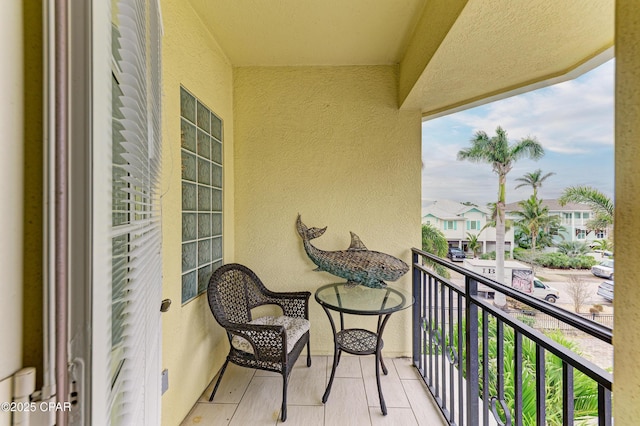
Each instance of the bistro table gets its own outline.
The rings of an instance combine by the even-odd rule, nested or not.
[[[356,355],[375,355],[376,377],[378,393],[382,412],[386,416],[387,410],[382,391],[380,380],[380,365],[386,376],[388,371],[384,363],[381,352],[383,345],[382,335],[386,324],[392,313],[408,308],[413,304],[413,297],[403,290],[389,286],[381,289],[370,288],[360,285],[355,286],[345,283],[335,283],[322,286],[315,292],[315,299],[321,305],[328,317],[332,328],[334,340],[334,352],[333,365],[329,382],[322,399],[323,404],[327,401],[329,396],[342,351]],[[359,328],[344,328],[344,314],[378,316],[377,327],[375,332]],[[338,311],[340,315],[340,329],[338,332],[330,311]]]

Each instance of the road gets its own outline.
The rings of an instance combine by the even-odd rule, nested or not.
[[[571,297],[569,288],[571,285],[569,282],[571,275],[578,277],[583,284],[587,287],[587,297],[583,306],[580,312],[588,312],[588,308],[594,304],[599,304],[603,306],[607,312],[612,311],[613,304],[597,294],[598,287],[605,279],[594,276],[589,270],[564,270],[542,269],[536,275],[544,280],[545,284],[555,288],[559,291],[560,295],[557,304],[569,310],[573,310],[573,298]]]

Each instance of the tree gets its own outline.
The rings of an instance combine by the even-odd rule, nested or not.
[[[602,240],[595,240],[594,243],[596,244],[594,248],[597,250],[600,250],[601,254],[601,258],[605,256],[606,252],[610,252],[613,251],[614,247],[612,241],[610,240],[600,239]]]
[[[496,136],[490,137],[483,131],[478,131],[470,141],[471,146],[460,150],[457,155],[458,160],[467,160],[473,162],[490,164],[494,173],[498,175],[498,194],[496,205],[496,279],[499,283],[504,284],[504,250],[505,228],[506,182],[506,177],[517,160],[527,157],[536,160],[544,156],[544,150],[541,144],[534,138],[525,138],[516,143],[510,144],[507,137],[507,132],[500,127],[496,128]],[[502,296],[495,299],[495,303],[500,306],[505,306],[506,298]]]
[[[590,295],[590,291],[588,283],[583,280],[577,275],[570,275],[568,280],[566,289],[569,295],[573,302],[574,312],[579,313],[581,308],[586,302]]]
[[[586,224],[587,228],[591,230],[598,230],[605,229],[609,226],[613,225],[614,219],[614,204],[612,200],[601,192],[594,188],[587,186],[575,186],[566,188],[558,201],[563,206],[570,202],[587,204],[594,213],[595,217]]]
[[[473,253],[474,259],[476,255],[476,253],[480,248],[481,245],[478,239],[478,235],[476,234],[467,233],[467,237],[468,241],[467,245],[468,249],[472,251]]]
[[[422,250],[443,258],[448,254],[448,243],[446,238],[442,232],[430,224],[422,224]],[[427,260],[424,262],[431,266],[438,275],[448,278],[449,274],[446,268]]]
[[[489,202],[491,203],[487,203],[487,208],[491,211],[490,216],[487,221],[485,225],[480,229],[480,232],[484,231],[485,229],[490,227],[492,228],[496,228],[497,216],[497,203],[493,202]],[[505,219],[505,232],[509,231],[513,225],[513,221],[509,219]]]
[[[513,212],[513,214],[519,218],[516,223],[519,226],[528,230],[528,233],[531,239],[531,249],[535,251],[537,238],[542,228],[544,228],[549,220],[548,207],[542,205],[542,200],[537,199],[533,195],[528,199],[518,203],[523,210]]]
[[[523,182],[515,187],[515,189],[526,186],[531,186],[533,189],[533,197],[537,199],[537,193],[538,189],[546,179],[555,174],[556,173],[551,172],[543,175],[541,169],[537,169],[537,170],[531,173],[526,173],[522,178],[516,178],[516,181]]]

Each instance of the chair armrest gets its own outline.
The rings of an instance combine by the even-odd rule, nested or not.
[[[282,308],[284,316],[295,317],[309,319],[309,311],[308,306],[311,293],[306,291],[296,292],[275,292],[267,291],[266,296],[270,299],[269,303],[278,305]]]

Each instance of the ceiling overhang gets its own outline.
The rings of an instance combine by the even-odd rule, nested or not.
[[[572,78],[612,57],[614,37],[614,0],[533,0],[518,2],[510,0],[403,0],[399,1],[341,0],[190,0],[191,4],[227,56],[234,67],[259,66],[310,66],[399,65],[398,102],[402,109],[419,109],[426,119]]]

